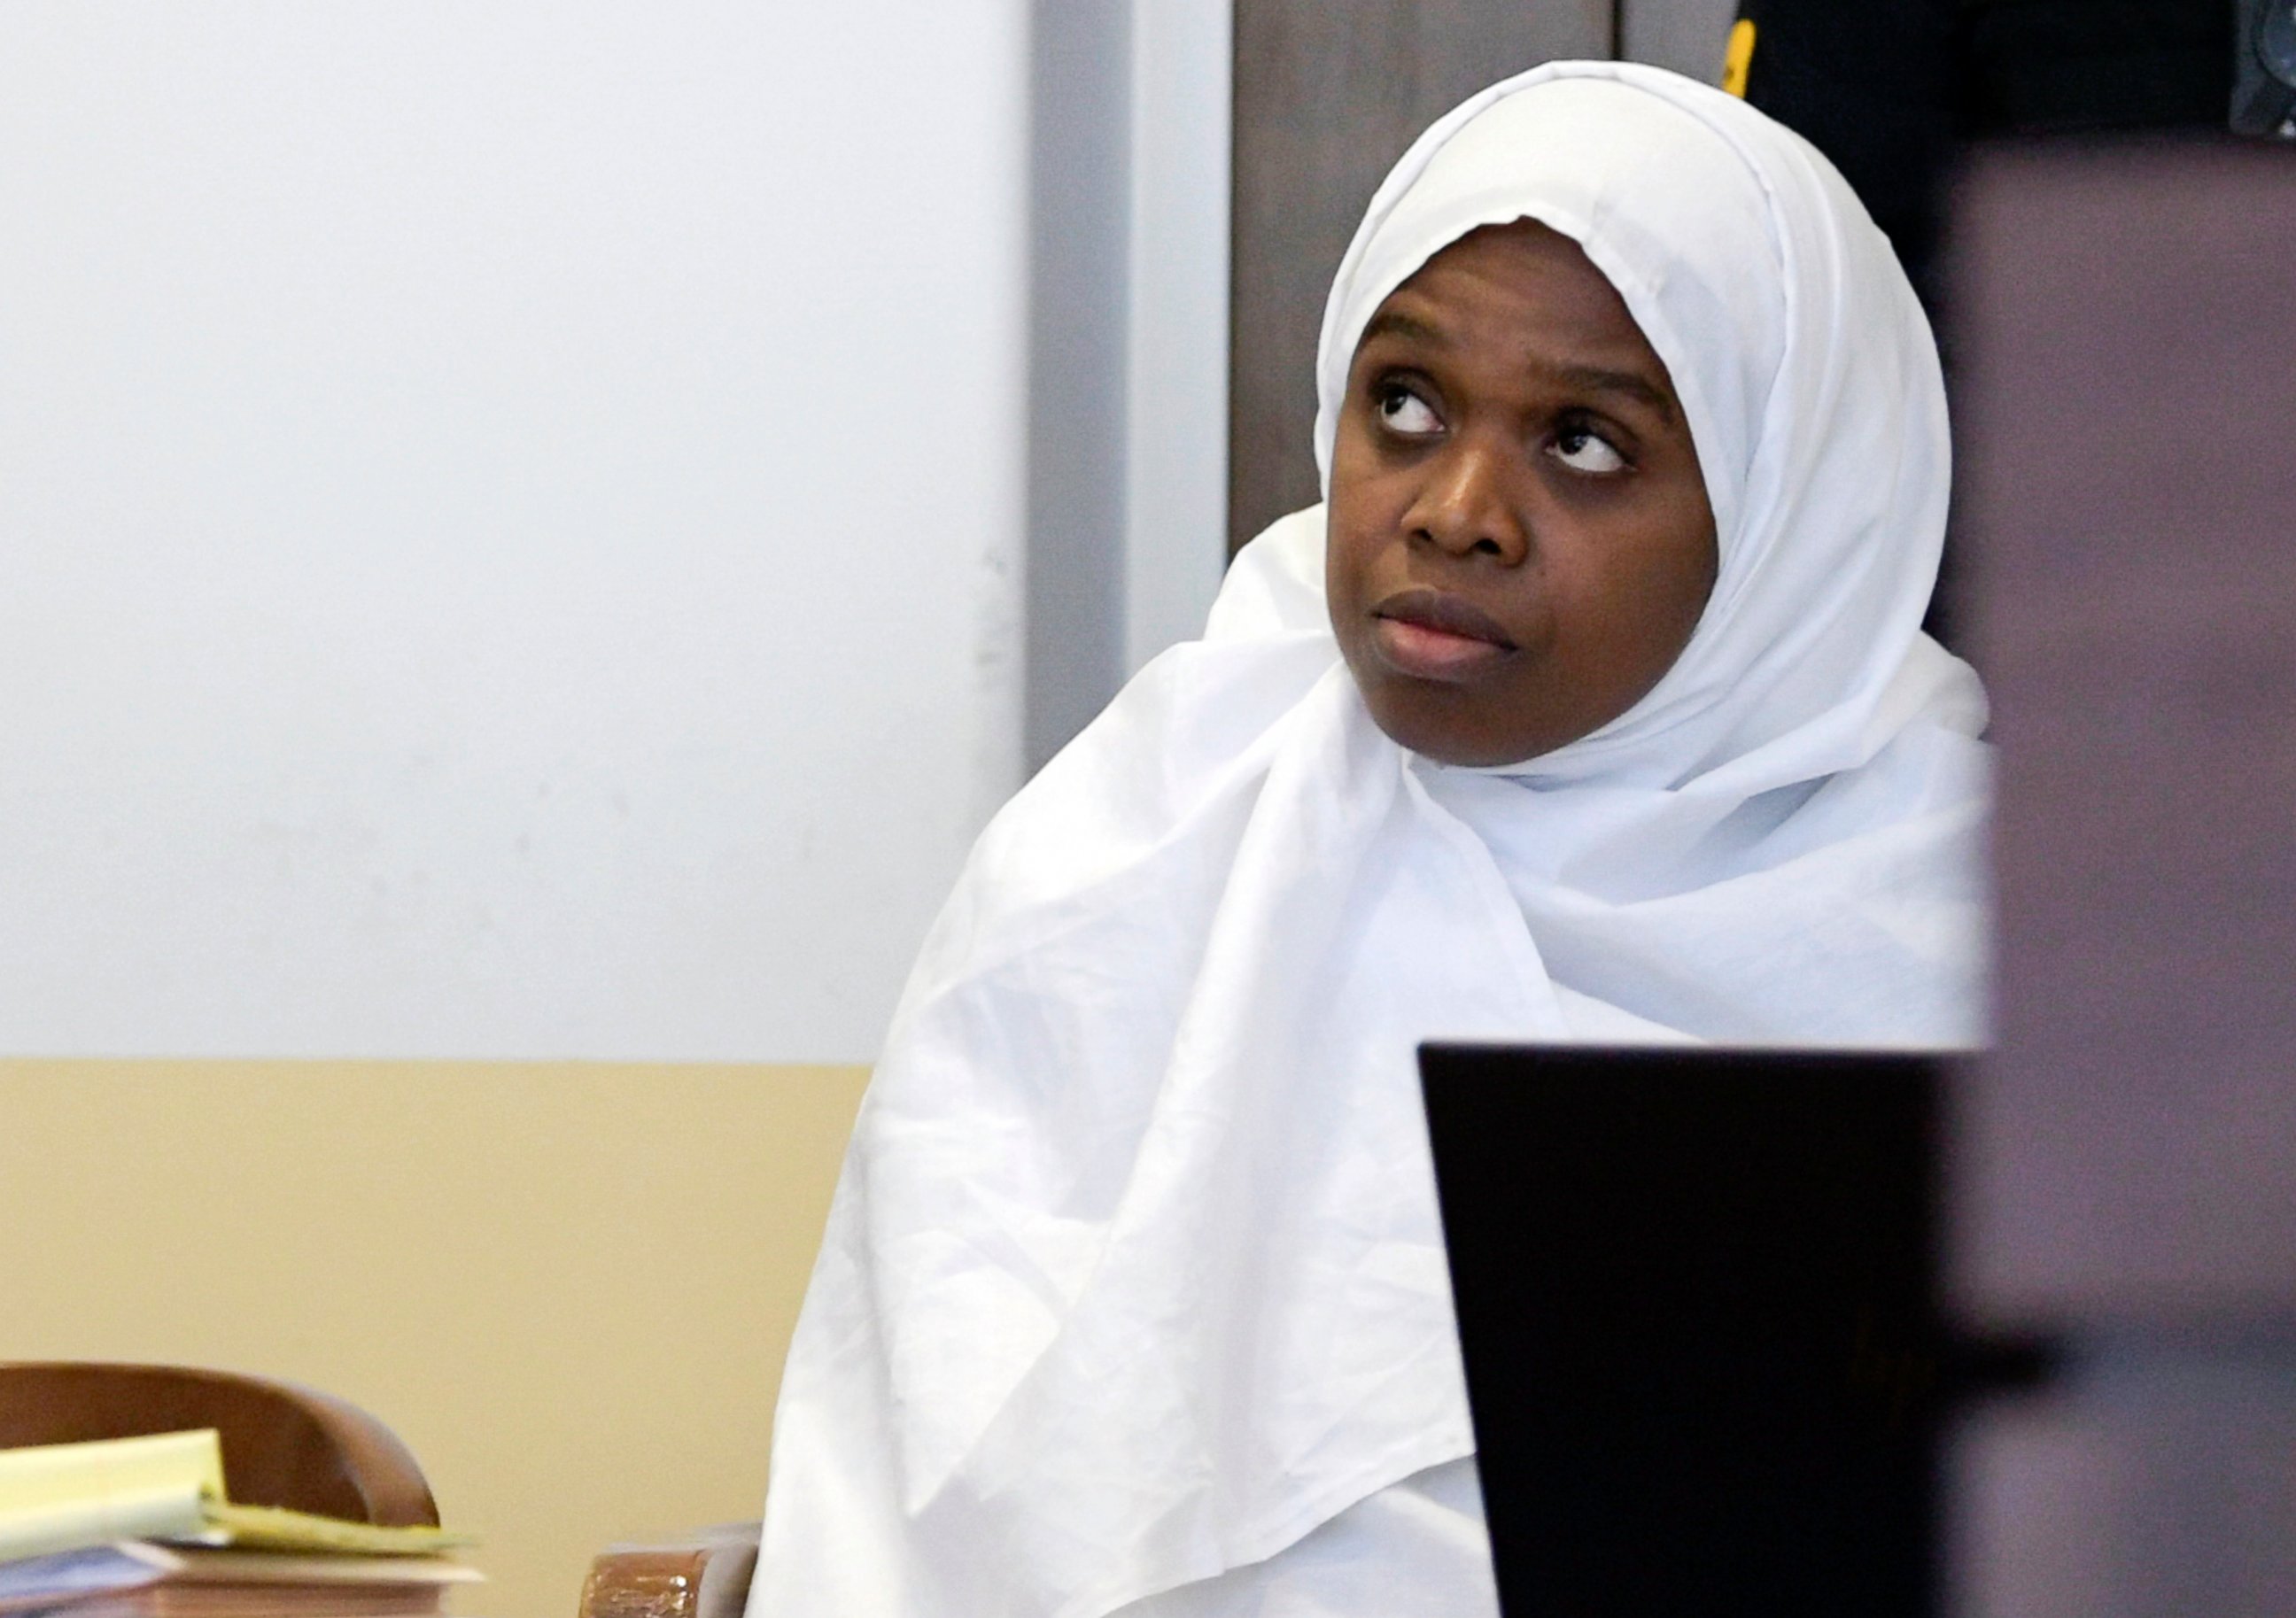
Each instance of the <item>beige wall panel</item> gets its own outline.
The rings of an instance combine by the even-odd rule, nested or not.
[[[780,1369],[866,1071],[854,1067],[0,1060],[0,1355],[202,1363],[281,1377],[340,1393],[390,1423],[423,1462],[447,1521],[486,1536],[476,1558],[495,1581],[461,1607],[504,1618],[570,1618],[586,1557],[610,1539],[756,1515],[763,1495],[770,1415]]]

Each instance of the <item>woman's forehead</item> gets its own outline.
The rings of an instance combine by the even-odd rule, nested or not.
[[[1371,325],[1390,312],[1438,310],[1469,298],[1504,304],[1562,327],[1583,329],[1593,340],[1621,340],[1649,346],[1625,300],[1576,241],[1537,220],[1525,218],[1504,225],[1480,226],[1438,250],[1381,303]]]
[[[1669,373],[1620,293],[1574,241],[1542,224],[1528,219],[1476,229],[1439,251],[1383,300],[1366,323],[1358,353],[1388,337],[1435,351],[1473,345],[1489,349],[1491,358],[1563,374],[1576,371],[1626,373],[1647,382],[1669,411],[1673,403]]]

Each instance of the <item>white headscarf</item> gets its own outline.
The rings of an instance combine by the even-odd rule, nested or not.
[[[1942,393],[1930,334],[1886,243],[1822,157],[1742,102],[1672,75],[1618,63],[1555,63],[1485,91],[1423,135],[1382,186],[1341,266],[1323,326],[1317,448],[1324,466],[1354,343],[1378,303],[1437,251],[1476,226],[1531,217],[1575,239],[1615,286],[1671,373],[1697,443],[1720,543],[1718,583],[1682,658],[1634,709],[1585,740],[1505,771],[1449,770],[1408,755],[1375,727],[1336,652],[1321,596],[1321,509],[1283,520],[1240,556],[1204,639],[1160,658],[991,824],[918,961],[857,1127],[783,1383],[753,1617],[980,1614],[1079,1618],[1271,1555],[1368,1493],[1472,1450],[1414,1071],[1414,1047],[1428,1037],[1912,1045],[1969,1043],[1980,1027],[1982,696],[1972,674],[1918,631],[1939,552],[1948,477]]]

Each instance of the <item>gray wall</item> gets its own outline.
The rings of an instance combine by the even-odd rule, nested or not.
[[[1620,54],[1624,59],[1659,65],[1711,84],[1719,80],[1727,37],[1736,14],[1737,0],[1619,0]]]
[[[1037,768],[1097,713],[1120,684],[1124,526],[1123,503],[1132,0],[1036,0],[1032,19],[1030,108],[1029,388],[1023,748],[1026,768]]]

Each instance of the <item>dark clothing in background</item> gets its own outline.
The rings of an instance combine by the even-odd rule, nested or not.
[[[1939,190],[1959,141],[1992,135],[2183,127],[2222,128],[2226,121],[2234,45],[2231,0],[1744,0],[1740,13],[1757,28],[1746,99],[1814,142],[1842,171],[1898,249],[1923,299],[1935,311]]]
[[[1748,101],[1810,140],[1837,165],[1893,244],[1936,328],[1950,384],[1953,355],[1940,267],[1943,194],[1961,142],[2006,135],[2226,126],[2232,82],[2234,35],[2231,0],[1743,0],[1739,13],[1757,29],[1744,91]],[[1961,571],[1950,535],[1926,629],[1956,650]]]

